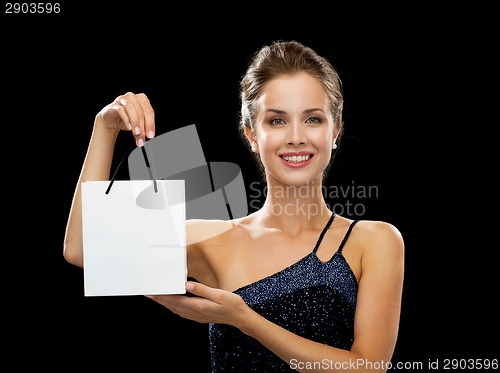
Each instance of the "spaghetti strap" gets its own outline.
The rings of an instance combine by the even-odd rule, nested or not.
[[[353,220],[350,225],[340,245],[339,246],[338,253],[342,253],[343,248],[354,226],[358,221],[359,220]]]
[[[313,253],[316,253],[323,238],[327,231],[331,225],[336,215],[334,212],[333,212],[330,218],[325,226],[322,231],[319,237],[313,250]]]

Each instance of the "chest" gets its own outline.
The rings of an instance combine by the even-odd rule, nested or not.
[[[208,262],[214,273],[220,288],[232,291],[241,287],[272,275],[294,265],[313,252],[318,242],[318,232],[309,232],[297,237],[290,237],[280,234],[249,234],[234,240],[223,242],[206,250]],[[332,234],[326,234],[318,247],[316,254],[319,260],[325,262],[331,259],[339,247],[340,241]]]

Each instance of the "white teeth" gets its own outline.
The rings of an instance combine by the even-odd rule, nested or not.
[[[303,155],[299,156],[282,156],[282,158],[288,162],[297,163],[304,162],[310,159],[311,155]]]

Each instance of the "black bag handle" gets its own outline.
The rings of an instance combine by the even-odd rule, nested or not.
[[[107,190],[106,188],[105,194],[109,194],[111,188],[116,178],[118,171],[120,168],[122,164],[128,157],[132,151],[134,143],[131,143],[122,157],[115,170],[109,184]],[[145,148],[145,146],[141,146],[142,152],[150,178],[153,181],[155,194],[156,193],[158,192],[157,183],[152,172]]]

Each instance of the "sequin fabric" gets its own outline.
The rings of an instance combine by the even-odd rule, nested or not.
[[[329,261],[323,263],[315,254],[324,235],[334,219],[333,214],[311,253],[292,265],[274,274],[236,290],[236,291],[251,308],[267,319],[300,336],[331,346],[348,350],[353,342],[353,331],[358,285],[355,277],[342,253],[342,249],[356,221],[352,223],[339,248]],[[281,359],[257,341],[231,326],[220,324],[209,324],[209,332],[212,372],[292,372],[291,365]]]

